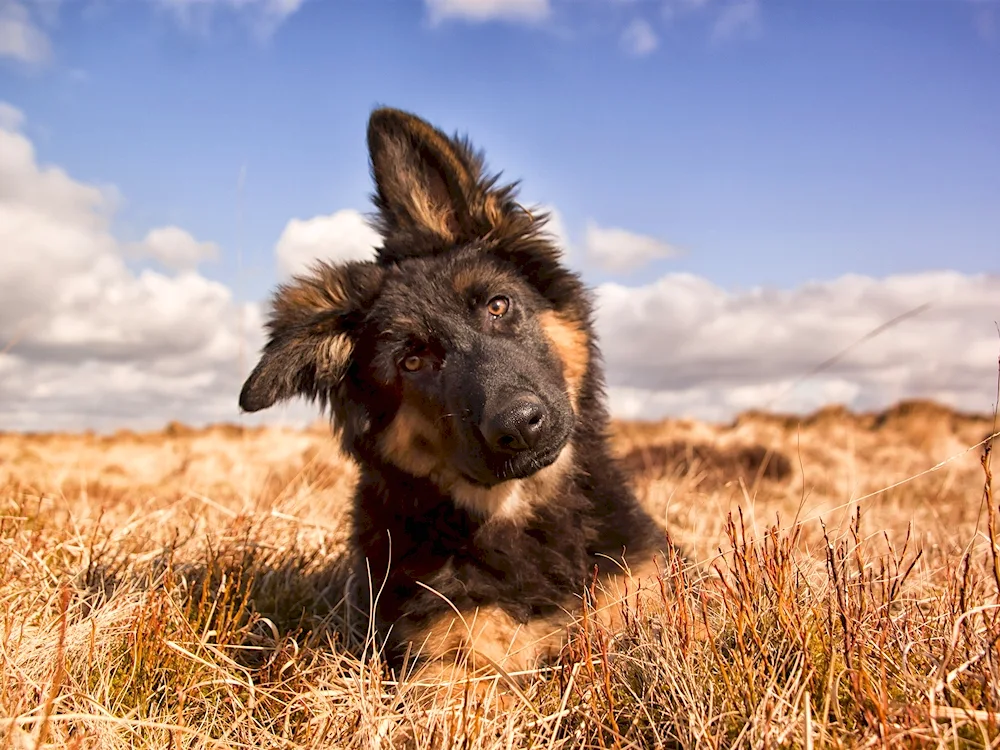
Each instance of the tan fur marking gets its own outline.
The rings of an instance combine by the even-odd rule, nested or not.
[[[487,268],[474,267],[459,269],[452,278],[453,287],[462,298],[467,297],[472,290],[478,287],[500,292],[508,282],[508,276],[502,272]]]
[[[410,682],[421,683],[417,690],[440,705],[462,696],[468,687],[474,695],[482,699],[492,691],[505,692],[497,666],[509,675],[535,668],[543,661],[557,655],[564,641],[566,626],[565,618],[518,623],[499,607],[488,607],[460,614],[451,612],[439,618],[427,628],[405,635],[413,644],[414,652],[429,661],[411,677]]]
[[[299,311],[320,312],[342,308],[346,303],[347,297],[341,277],[334,272],[326,270],[299,280],[295,284],[286,286],[275,300],[275,305],[278,310],[285,313]]]
[[[454,242],[456,226],[453,209],[434,200],[434,193],[446,190],[444,183],[440,178],[430,177],[430,185],[413,175],[407,175],[405,189],[411,212],[413,216],[419,224],[431,230],[447,242]],[[433,183],[441,183],[439,188]]]
[[[546,311],[539,316],[542,328],[555,352],[562,362],[564,376],[574,409],[578,407],[577,401],[583,378],[589,365],[589,350],[587,332],[578,324],[553,311]]]
[[[345,335],[341,334],[330,337],[319,346],[317,352],[317,369],[326,379],[339,380],[347,367],[353,348],[353,342]]]
[[[539,659],[551,656],[560,648],[566,625],[541,619],[519,624],[499,607],[489,607],[462,614],[461,618],[455,613],[451,612],[441,617],[421,635],[419,641],[424,654],[434,659],[456,659],[471,662],[473,668],[491,667],[490,660],[508,671],[531,669]]]
[[[494,194],[487,194],[483,202],[483,214],[490,226],[494,228],[500,226],[503,220],[503,212],[498,199]]]
[[[386,460],[416,476],[432,477],[443,463],[445,458],[442,454],[440,434],[434,425],[418,409],[404,402],[381,438],[382,453]]]
[[[568,443],[553,463],[525,479],[511,480],[489,489],[472,485],[459,477],[449,490],[457,505],[487,517],[522,523],[529,519],[533,508],[543,504],[561,489],[561,484],[573,464],[573,445]]]
[[[386,460],[413,475],[428,478],[443,492],[450,495],[457,505],[487,518],[500,519],[521,523],[529,519],[533,508],[545,502],[560,489],[563,480],[573,465],[573,447],[569,443],[553,463],[525,479],[506,481],[492,488],[486,488],[469,483],[453,470],[442,448],[440,434],[434,424],[416,408],[404,402],[381,438],[381,452]]]
[[[482,277],[482,273],[473,269],[461,269],[453,276],[453,287],[458,294],[464,297],[472,286],[478,282]]]
[[[468,191],[471,186],[472,178],[463,162],[456,155],[450,142],[437,131],[432,125],[414,116],[408,120],[408,127],[423,143],[432,148],[435,155],[445,163],[445,167],[458,180],[463,191]]]
[[[420,145],[422,151],[429,152],[439,164],[422,169],[399,170],[397,174],[399,194],[405,197],[412,218],[420,225],[434,232],[447,242],[453,242],[460,228],[455,199],[464,202],[471,191],[473,179],[467,167],[457,156],[451,143],[433,127],[416,117],[405,119],[408,139]],[[460,195],[452,195],[446,180],[445,173],[457,181]],[[405,154],[406,146],[402,143],[398,143],[396,148]]]

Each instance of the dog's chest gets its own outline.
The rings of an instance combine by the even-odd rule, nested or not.
[[[541,509],[525,524],[481,520],[444,498],[439,502],[393,508],[379,499],[361,493],[356,515],[357,551],[366,559],[374,587],[383,589],[378,608],[386,619],[393,620],[416,598],[421,598],[431,589],[455,603],[456,598],[532,612],[555,607],[568,596],[580,591],[595,563],[589,550],[595,531],[587,526],[588,516],[565,506]]]

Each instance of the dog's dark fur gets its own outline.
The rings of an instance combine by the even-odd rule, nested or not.
[[[544,230],[546,216],[531,214],[515,201],[515,190],[485,173],[483,158],[463,139],[448,136],[412,114],[381,108],[371,114],[367,136],[375,186],[376,225],[384,239],[375,261],[323,264],[277,289],[268,326],[269,339],[239,398],[242,409],[254,412],[298,395],[328,407],[344,448],[361,466],[354,515],[359,568],[377,587],[386,578],[374,615],[397,657],[411,642],[439,664],[460,654],[521,667],[553,649],[553,636],[597,569],[606,581],[621,575],[623,552],[632,566],[649,563],[666,540],[655,522],[642,510],[609,451],[601,364],[592,326],[591,302],[578,277],[560,264],[560,252]]]

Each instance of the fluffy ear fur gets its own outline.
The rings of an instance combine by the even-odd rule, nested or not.
[[[376,189],[372,199],[378,211],[376,224],[386,241],[379,255],[386,260],[398,260],[404,257],[438,252],[451,246],[484,238],[498,227],[510,213],[524,214],[513,200],[514,186],[495,187],[496,178],[485,176],[482,154],[474,151],[466,139],[450,137],[415,115],[391,108],[379,108],[371,113],[367,133],[372,175]]]
[[[470,212],[468,201],[473,189],[473,176],[453,147],[448,137],[418,117],[395,109],[381,108],[371,113],[367,133],[372,175],[377,189],[373,200],[379,212],[384,234],[410,233],[429,236],[450,244],[465,231]]]
[[[519,268],[558,309],[564,309],[580,298],[578,279],[560,265],[561,252],[545,231],[549,216],[544,213],[529,214],[516,200],[517,183],[498,185],[499,175],[487,175],[483,153],[474,149],[468,140],[457,135],[450,137],[416,115],[395,109],[379,107],[370,116],[367,135],[372,175],[377,189],[372,198],[378,212],[374,223],[383,236],[383,245],[378,252],[383,263],[438,253],[460,244],[476,243]]]
[[[239,400],[240,407],[246,412],[256,412],[298,395],[338,410],[344,377],[350,367],[355,338],[367,307],[376,293],[382,277],[382,270],[373,262],[356,262],[335,266],[321,261],[313,267],[310,274],[294,278],[290,283],[281,285],[274,296],[267,326],[269,336],[260,360],[243,385]]]

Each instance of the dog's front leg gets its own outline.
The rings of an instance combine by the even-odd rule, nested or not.
[[[528,682],[541,664],[558,654],[564,640],[566,622],[556,618],[519,622],[497,605],[447,612],[420,626],[408,626],[405,636],[416,659],[416,668],[405,681],[407,687],[412,688],[426,701],[443,706],[473,698],[479,702],[506,706],[523,698],[520,685]]]

